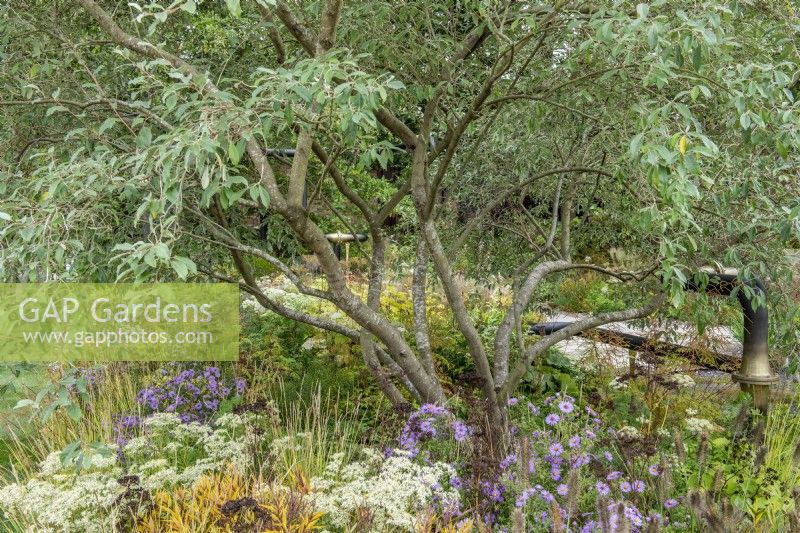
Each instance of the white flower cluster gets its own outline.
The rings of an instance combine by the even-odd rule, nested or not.
[[[372,531],[385,531],[396,527],[412,532],[419,523],[419,518],[431,505],[434,499],[448,506],[459,505],[459,495],[457,491],[447,487],[450,478],[456,474],[452,465],[438,462],[431,465],[421,465],[412,461],[407,452],[395,449],[391,456],[384,459],[383,455],[373,450],[364,450],[365,460],[342,465],[343,454],[335,454],[322,475],[312,479],[314,509],[326,513],[326,520],[336,528],[346,529],[350,525],[356,509],[367,508],[373,513]]]
[[[63,469],[59,452],[53,452],[41,463],[39,475],[22,484],[11,484],[0,488],[0,514],[12,520],[17,520],[27,525],[26,530],[46,533],[111,532],[117,519],[114,507],[115,502],[124,489],[116,481],[122,474],[122,469],[116,466],[116,458],[93,455],[89,466],[76,475],[75,469]]]
[[[195,423],[183,424],[175,413],[157,413],[144,421],[145,435],[133,439],[124,447],[124,453],[130,464],[128,474],[139,476],[141,487],[152,490],[172,485],[189,485],[206,473],[219,470],[231,464],[241,473],[247,469],[249,439],[255,438],[246,430],[246,421],[241,415],[229,414],[221,416],[210,427]]]
[[[623,390],[627,388],[629,384],[625,381],[620,380],[618,377],[614,377],[609,383],[608,386],[613,389],[616,390]]]
[[[622,427],[617,430],[617,435],[624,438],[636,438],[640,436],[639,430],[635,427],[626,425]]]
[[[286,452],[300,452],[312,445],[313,434],[306,432],[301,432],[292,435],[288,435],[274,439],[271,443],[270,446],[271,453],[275,456],[279,456]]]
[[[717,430],[717,426],[712,422],[706,419],[702,418],[690,417],[685,420],[686,428],[688,431],[696,434],[709,433],[713,432]]]
[[[150,490],[175,485],[189,485],[206,472],[221,470],[232,464],[241,472],[246,468],[248,439],[252,437],[246,430],[246,420],[240,415],[223,415],[210,427],[197,424],[182,424],[176,414],[160,413],[145,420],[146,436],[133,439],[123,448],[128,464],[127,472],[117,463],[116,456],[93,455],[89,466],[79,472],[63,466],[59,452],[53,452],[41,463],[38,474],[24,482],[0,487],[0,515],[24,524],[27,530],[42,533],[112,532],[118,517],[113,504],[126,489],[116,481],[125,474],[139,476],[141,486]]]
[[[676,374],[670,377],[670,381],[680,388],[687,388],[691,387],[695,385],[695,381],[692,377],[685,374]]]

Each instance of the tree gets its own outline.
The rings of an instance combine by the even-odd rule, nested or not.
[[[777,276],[786,244],[797,236],[798,60],[795,7],[751,1],[655,1],[647,3],[558,0],[546,2],[341,1],[295,2],[272,0],[130,4],[89,0],[56,3],[13,0],[3,8],[2,124],[5,132],[2,274],[13,280],[212,279],[235,282],[270,310],[360,342],[367,367],[385,394],[400,407],[409,395],[425,402],[446,402],[430,348],[425,296],[434,276],[443,288],[478,375],[488,418],[496,429],[502,426],[504,405],[533,361],[558,341],[602,324],[648,316],[667,301],[680,306],[687,273],[717,258],[752,273]],[[545,276],[574,269],[591,269],[643,287],[642,307],[594,315],[530,344],[521,333],[520,318]],[[455,266],[466,246],[490,244],[497,232],[509,232],[527,249],[513,268],[516,292],[491,346],[481,340],[457,283]],[[389,218],[400,209],[406,214],[416,252],[413,280],[414,333],[407,335],[380,313]],[[331,302],[357,324],[356,328],[284,307],[258,288],[252,260],[270,262],[307,295]],[[340,226],[369,232],[369,286],[365,301],[354,293],[324,233]],[[574,238],[624,242],[651,261],[639,272],[612,271],[598,264],[572,261]],[[309,286],[277,250],[259,240],[251,221],[266,213],[270,224],[291,237],[291,245],[315,255],[327,287]],[[292,160],[278,157],[286,146],[295,150]],[[591,205],[602,205],[603,216],[590,216]],[[376,170],[394,178],[375,182]]]

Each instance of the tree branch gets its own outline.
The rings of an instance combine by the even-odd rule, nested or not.
[[[593,328],[614,322],[618,322],[645,317],[653,313],[661,306],[665,299],[664,294],[658,294],[652,298],[650,302],[642,307],[613,312],[603,313],[575,322],[553,334],[545,336],[531,346],[509,375],[498,395],[499,401],[504,401],[517,387],[527,372],[527,368],[534,358],[559,342]]]
[[[274,18],[269,8],[265,5],[258,1],[255,1],[257,7],[262,17],[267,24],[267,34],[275,49],[276,55],[276,60],[279,65],[282,65],[286,59],[286,49],[282,38],[275,25]]]
[[[484,207],[474,216],[469,221],[451,246],[448,253],[452,256],[458,253],[463,246],[467,238],[484,216],[503,203],[509,197],[538,180],[551,175],[572,173],[589,172],[610,176],[611,174],[601,169],[582,167],[565,167],[567,168],[554,169],[542,172],[530,177],[494,198],[491,202]]]

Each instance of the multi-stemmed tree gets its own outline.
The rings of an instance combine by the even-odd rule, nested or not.
[[[396,404],[446,401],[432,352],[426,316],[426,292],[439,283],[474,363],[489,422],[500,427],[504,406],[534,360],[556,342],[602,324],[648,316],[666,301],[680,305],[687,271],[713,260],[772,276],[784,262],[784,247],[797,235],[798,88],[797,12],[787,2],[659,0],[648,3],[581,1],[392,1],[176,0],[172,2],[56,1],[12,0],[0,8],[0,121],[3,146],[0,221],[2,275],[9,281],[212,279],[236,282],[269,310],[348,337],[361,344],[365,363],[383,392]],[[587,317],[552,335],[528,342],[519,321],[545,276],[573,269],[593,269],[643,287],[644,306]],[[514,247],[514,296],[492,344],[480,337],[456,278],[461,260],[501,239]],[[388,241],[400,210],[403,236],[417,244],[411,287],[415,331],[407,333],[380,313]],[[282,306],[259,288],[253,265],[268,261],[308,296],[333,303],[357,328]],[[368,290],[365,300],[355,293],[325,234],[330,229],[368,232]],[[623,272],[573,258],[574,239],[621,247],[643,258],[642,270]],[[310,286],[287,259],[289,248],[313,254],[327,283]],[[269,224],[266,243],[253,227]]]

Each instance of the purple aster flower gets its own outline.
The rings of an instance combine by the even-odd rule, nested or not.
[[[630,523],[637,527],[642,526],[644,522],[643,518],[637,507],[631,506],[626,505],[624,509],[623,513]]]
[[[556,490],[557,493],[561,496],[566,496],[567,494],[569,489],[568,485],[561,483],[563,484],[559,484]]]
[[[457,420],[452,423],[453,434],[454,438],[457,442],[464,442],[469,436],[469,428],[463,421]]]
[[[597,522],[593,520],[590,520],[581,528],[580,533],[592,533],[595,529],[597,525]]]
[[[661,468],[658,464],[654,464],[649,466],[648,470],[651,476],[659,476],[661,473]]]
[[[454,475],[450,477],[449,482],[450,486],[455,489],[459,490],[463,488],[463,484],[461,479],[458,475]]]
[[[422,432],[427,434],[431,436],[436,436],[437,432],[436,428],[433,424],[433,420],[429,419],[425,419],[419,424],[419,428]]]
[[[510,454],[504,458],[500,463],[499,466],[501,470],[507,470],[512,464],[516,463],[517,459],[517,455],[515,454]]]
[[[589,455],[584,453],[585,454],[580,454],[572,457],[571,462],[572,468],[579,468],[586,465],[590,463],[591,459]]]
[[[622,472],[618,471],[612,471],[612,472],[608,474],[606,478],[608,481],[612,481],[618,479],[622,476]]]
[[[494,483],[484,482],[483,485],[483,492],[488,496],[490,500],[496,503],[500,503],[504,500],[503,496],[504,488],[502,485]]]
[[[635,480],[632,485],[635,492],[640,493],[644,492],[645,488],[645,483],[641,480]]]
[[[507,399],[507,405],[510,406],[514,406],[518,404],[519,400],[519,399],[515,397],[511,397]]]
[[[551,469],[550,475],[552,480],[555,481],[560,481],[562,476],[561,475],[560,467],[559,469],[557,466],[553,466]]]
[[[559,443],[554,443],[550,445],[549,450],[550,454],[557,456],[562,454],[564,450],[563,446]]]
[[[611,461],[613,460],[613,456],[612,455],[609,451],[605,451],[604,454],[604,456],[607,461]]]
[[[609,485],[604,482],[600,481],[598,481],[595,486],[598,493],[602,496],[606,496],[610,493],[610,489]]]
[[[553,426],[557,424],[560,420],[560,416],[555,413],[550,413],[545,419],[546,424]]]
[[[544,502],[549,503],[554,502],[555,498],[550,492],[546,490],[542,490],[540,494],[540,496]]]
[[[574,435],[569,439],[568,444],[570,448],[574,448],[580,446],[581,442],[581,440],[580,436],[576,435]]]
[[[446,414],[447,410],[443,407],[433,404],[427,403],[429,404],[423,404],[420,408],[418,412],[425,415],[429,415],[438,416]]]
[[[559,408],[563,413],[567,414],[571,413],[574,409],[574,404],[566,400],[562,400],[564,401],[559,402]]]
[[[675,499],[666,499],[663,505],[667,509],[671,509],[677,506],[679,502]]]
[[[620,488],[621,492],[626,493],[630,493],[632,489],[631,483],[627,481],[622,481],[620,484]]]
[[[540,412],[539,408],[532,403],[528,401],[527,406],[530,413],[536,416],[537,416],[541,413]]]
[[[517,498],[514,505],[518,508],[524,507],[529,498],[535,494],[536,490],[532,488],[528,488],[523,491]]]
[[[585,431],[585,435],[588,439],[592,439],[596,437],[596,436],[595,432],[590,429],[586,429]]]

